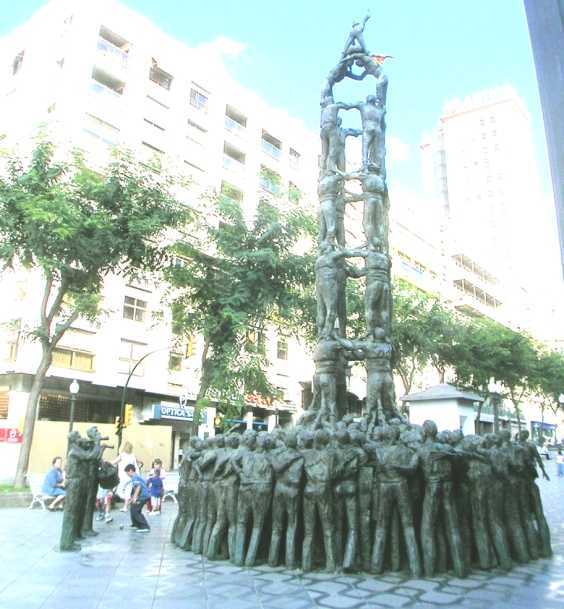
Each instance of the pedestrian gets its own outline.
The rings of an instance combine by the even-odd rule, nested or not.
[[[130,463],[125,468],[125,472],[131,482],[131,494],[129,503],[129,507],[131,520],[131,527],[137,529],[137,532],[148,532],[150,528],[146,519],[142,513],[143,505],[150,496],[145,482],[141,476],[137,474],[135,465]]]
[[[129,486],[131,482],[124,469],[130,464],[134,466],[137,471],[138,467],[138,463],[133,451],[133,446],[129,441],[125,441],[117,458],[112,461],[112,465],[118,465],[118,473],[120,482],[116,490],[116,495],[125,502],[121,511],[125,513],[128,509],[129,498],[130,494],[129,490]]]
[[[559,448],[557,452],[556,462],[557,466],[557,473],[558,477],[563,477],[564,475],[564,455],[561,448]]]
[[[147,486],[150,492],[151,514],[153,515],[157,515],[161,513],[162,498],[164,493],[164,487],[160,469],[156,468],[151,476],[147,480]]]
[[[113,496],[113,491],[110,489],[104,489],[99,485],[96,501],[98,512],[96,519],[100,521],[104,519],[107,524],[113,521],[113,519],[110,513]]]
[[[42,494],[49,497],[55,497],[52,503],[48,506],[48,510],[53,511],[65,500],[64,479],[64,475],[62,469],[62,458],[58,456],[52,459],[52,467],[46,475],[42,487]]]

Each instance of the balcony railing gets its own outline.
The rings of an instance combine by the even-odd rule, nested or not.
[[[127,68],[128,55],[123,51],[119,48],[103,38],[100,37],[98,40],[97,47],[98,52],[102,55],[110,58],[115,61],[123,68]]]
[[[275,146],[269,142],[262,138],[262,150],[267,154],[273,158],[279,161],[281,154],[281,149]]]
[[[91,83],[90,88],[93,93],[97,95],[103,96],[109,98],[117,99],[121,98],[121,94],[107,86],[102,84],[95,80],[92,80]]]
[[[241,174],[245,171],[245,164],[233,158],[226,154],[223,154],[223,168],[236,173]]]
[[[230,117],[226,115],[225,118],[225,129],[230,132],[237,134],[235,135],[243,136],[246,132],[246,127],[240,123]]]

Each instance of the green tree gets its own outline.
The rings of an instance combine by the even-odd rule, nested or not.
[[[171,298],[175,329],[181,335],[199,334],[205,339],[201,362],[201,378],[196,402],[197,412],[213,399],[228,417],[241,411],[246,395],[257,393],[266,398],[276,397],[277,393],[265,374],[267,359],[262,338],[268,327],[289,333],[302,331],[312,313],[312,288],[314,281],[314,259],[311,253],[299,251],[298,246],[311,240],[315,230],[315,220],[298,206],[285,202],[260,200],[251,223],[247,223],[240,203],[229,197],[220,196],[211,200],[208,215],[200,217],[197,234],[201,236],[199,243],[178,243],[175,249],[183,263],[169,267],[167,277],[172,287]]]
[[[187,209],[169,195],[172,179],[134,163],[127,154],[117,154],[102,174],[91,170],[80,155],[74,155],[71,160],[57,160],[54,144],[41,140],[36,146],[29,159],[23,160],[14,156],[7,156],[4,173],[0,177],[0,261],[6,266],[21,265],[41,271],[43,279],[43,294],[37,310],[38,325],[29,332],[41,345],[41,360],[35,373],[26,409],[22,447],[18,461],[15,486],[23,485],[28,464],[39,397],[46,374],[52,362],[53,351],[68,328],[80,317],[95,319],[100,310],[100,294],[105,275],[115,273],[127,276],[160,269],[165,261],[167,248],[161,244],[167,230],[183,226],[188,217]]]
[[[521,411],[520,406],[525,395],[531,388],[534,383],[537,356],[534,345],[528,336],[517,332],[499,323],[487,318],[480,318],[468,322],[462,338],[456,348],[456,355],[453,361],[457,383],[473,389],[486,399],[490,396],[489,387],[492,380],[502,383],[505,390],[504,396],[509,398],[513,405],[519,426],[521,425]],[[493,404],[495,428],[498,428],[498,404],[496,400]],[[481,406],[478,412],[478,420],[481,413]]]
[[[393,314],[392,337],[394,349],[394,368],[400,377],[406,393],[410,393],[416,375],[421,373],[429,364],[438,372],[440,382],[444,382],[446,370],[451,366],[458,353],[458,345],[462,336],[462,325],[452,312],[445,308],[437,298],[415,287],[409,283],[400,279],[395,282],[393,292]]]

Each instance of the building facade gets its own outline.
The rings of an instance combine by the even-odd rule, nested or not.
[[[525,0],[525,5],[543,112],[547,145],[551,171],[554,196],[559,231],[562,269],[564,274],[564,115],[562,111],[564,104],[564,54],[561,50],[564,46],[564,2],[560,0]]]
[[[91,162],[105,164],[114,145],[131,149],[142,161],[157,158],[176,172],[192,179],[191,189],[177,192],[189,205],[202,205],[197,195],[212,191],[241,201],[250,219],[260,197],[282,191],[309,195],[315,182],[318,141],[300,122],[272,107],[234,81],[225,73],[220,56],[209,49],[192,49],[164,34],[145,18],[113,0],[92,3],[52,0],[26,23],[0,41],[0,133],[5,136],[2,145],[27,152],[39,130],[45,130],[61,147],[82,147]],[[63,454],[70,407],[69,382],[76,378],[80,383],[75,416],[79,424],[94,423],[112,434],[125,383],[130,375],[125,400],[134,406],[134,418],[123,434],[134,443],[137,456],[146,463],[159,455],[169,467],[177,464],[198,388],[201,340],[197,337],[173,348],[170,313],[162,303],[162,287],[150,277],[135,283],[111,276],[103,287],[103,313],[97,325],[79,321],[66,333],[58,347],[41,396],[35,440],[32,449],[30,472],[44,471],[55,454]],[[2,289],[15,298],[1,305],[2,345],[0,368],[0,427],[9,430],[21,428],[32,377],[39,360],[40,348],[25,333],[35,325],[35,304],[40,296],[40,277],[18,269],[1,275]],[[267,404],[249,395],[247,413],[230,424],[244,428],[267,429],[297,417],[302,405],[302,381],[310,380],[311,368],[307,354],[295,339],[269,333],[266,338],[270,380],[284,393],[277,404]],[[6,464],[0,478],[13,476],[18,448],[18,435],[12,431],[11,442],[0,442]],[[199,434],[214,435],[215,409],[207,409]]]

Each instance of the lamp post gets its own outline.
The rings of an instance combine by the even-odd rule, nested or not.
[[[80,388],[79,384],[75,378],[70,384],[69,389],[71,396],[70,412],[69,421],[69,434],[73,429],[75,410],[76,398]]]

